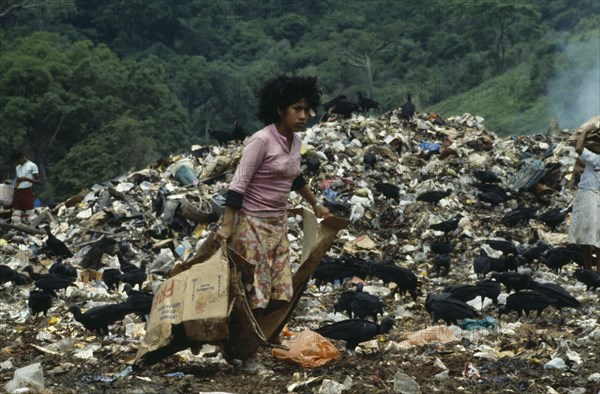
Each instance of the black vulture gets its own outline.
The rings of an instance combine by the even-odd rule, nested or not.
[[[0,284],[3,284],[9,282],[13,280],[15,276],[15,272],[13,269],[6,265],[0,265]]]
[[[325,111],[329,111],[329,109],[333,107],[337,104],[346,100],[348,100],[347,99],[346,95],[339,95],[334,98],[322,104]]]
[[[537,262],[536,269],[544,253],[548,250],[552,248],[552,246],[541,242],[539,242],[532,246],[520,254],[520,258],[522,262],[532,265],[535,262]]]
[[[342,282],[344,279],[356,276],[362,279],[366,279],[371,270],[371,263],[365,260],[350,261],[346,264],[342,260],[338,260],[328,257],[324,257],[314,271],[312,276],[315,280],[315,285],[319,288],[322,284],[329,283],[334,283],[336,280]]]
[[[120,269],[123,273],[126,273],[138,270],[138,267],[126,260],[126,259],[123,252],[124,251],[118,250],[116,254],[118,258]]]
[[[146,321],[146,316],[150,314],[152,306],[154,294],[148,292],[140,291],[133,290],[133,287],[128,282],[124,286],[124,290],[128,297],[127,298],[126,302],[132,306],[136,314],[137,314],[141,317],[143,321]]]
[[[488,171],[478,170],[474,170],[473,174],[478,180],[484,183],[498,183],[501,181],[500,180],[496,174],[492,172]]]
[[[449,274],[451,265],[451,255],[449,254],[442,254],[440,255],[436,255],[434,259],[434,270],[437,274],[439,276],[446,276]]]
[[[552,305],[557,308],[562,314],[561,308],[565,307],[572,308],[578,308],[582,305],[578,300],[569,293],[561,286],[557,284],[553,283],[542,283],[534,281],[534,285],[533,287],[535,291],[545,295],[556,300],[556,303]]]
[[[82,268],[87,269],[92,269],[96,270],[102,268],[102,262],[101,262],[104,252],[98,242],[92,245],[88,251],[84,256],[79,264]]]
[[[329,110],[331,113],[338,114],[342,115],[344,119],[349,119],[352,113],[358,111],[360,107],[356,104],[346,99],[340,99],[335,102],[333,106],[331,106]]]
[[[394,325],[394,320],[386,316],[380,324],[366,320],[358,319],[345,320],[321,327],[314,331],[327,338],[346,341],[346,348],[350,354],[354,354],[355,349],[359,343],[371,340],[378,335],[388,333]]]
[[[74,284],[75,278],[70,277],[66,277],[59,275],[53,274],[44,275],[39,279],[35,280],[34,284],[38,288],[49,292],[54,295],[56,290],[66,289],[68,286],[78,287]]]
[[[531,219],[535,218],[537,210],[534,208],[523,207],[517,208],[512,210],[504,215],[501,221],[505,225],[513,227],[519,224],[527,221]]]
[[[586,292],[590,289],[595,291],[600,285],[600,272],[594,270],[578,268],[574,273],[576,279],[586,285]]]
[[[77,269],[71,265],[69,264],[64,264],[59,258],[56,262],[51,265],[49,269],[49,273],[51,273],[69,277],[77,278],[78,274],[77,273]]]
[[[434,299],[429,306],[433,325],[436,321],[440,319],[444,321],[448,325],[453,324],[457,324],[457,321],[462,319],[478,317],[479,315],[473,307],[460,300],[451,297],[443,299]]]
[[[47,225],[43,227],[48,237],[45,244],[48,249],[57,257],[69,257],[67,258],[74,257],[72,253],[66,245],[61,241],[56,238],[51,232],[50,227]]]
[[[491,280],[482,280],[484,281],[479,281],[475,284],[480,290],[479,294],[481,298],[483,308],[483,303],[485,298],[491,299],[494,305],[498,305],[498,297],[501,293],[501,287],[499,283],[495,281]]]
[[[436,294],[432,293],[428,293],[425,302],[425,308],[428,313],[431,314],[431,306],[433,302],[446,299],[451,297],[452,295],[449,293],[442,293]]]
[[[508,190],[499,186],[494,184],[484,183],[473,183],[472,186],[476,187],[480,192],[489,193],[494,193],[502,195],[507,195],[505,194],[511,193]]]
[[[536,291],[521,291],[510,295],[507,297],[506,304],[499,307],[499,316],[510,313],[512,311],[516,311],[519,319],[520,319],[524,310],[526,316],[529,316],[529,311],[537,311],[536,319],[546,307],[556,304],[556,300]]]
[[[48,276],[48,274],[42,274],[34,271],[32,266],[30,264],[23,269],[23,271],[28,273],[29,277],[34,281],[35,281],[44,277]]]
[[[119,280],[124,283],[128,283],[133,286],[138,285],[138,288],[141,289],[143,282],[147,279],[146,266],[146,262],[142,261],[139,269],[129,271],[124,273],[119,276]]]
[[[232,139],[238,142],[242,142],[246,137],[245,131],[241,126],[238,120],[236,120],[234,125],[234,129],[232,135]]]
[[[321,163],[318,157],[307,157],[306,162],[306,167],[309,175],[316,175],[319,171]]]
[[[361,318],[372,317],[374,322],[377,322],[377,314],[383,315],[384,311],[383,312],[384,305],[383,301],[378,297],[363,291],[363,287],[362,283],[358,283],[356,292],[350,304],[351,311],[352,311],[355,318]]]
[[[460,221],[462,219],[462,215],[457,213],[456,217],[450,220],[430,225],[429,228],[434,230],[437,231],[441,231],[445,233],[443,234],[446,234],[453,231],[457,229]]]
[[[398,201],[400,196],[400,191],[399,187],[390,183],[381,182],[375,184],[375,188],[387,198],[392,199],[396,201]]]
[[[450,195],[453,191],[450,189],[445,190],[447,191],[431,191],[423,193],[418,196],[416,200],[418,201],[422,201],[437,204],[441,199],[446,197]]]
[[[52,294],[47,291],[31,290],[29,296],[28,301],[28,305],[33,315],[37,316],[42,313],[46,316],[48,311],[52,306]]]
[[[21,273],[15,271],[15,275],[12,281],[16,286],[26,285],[30,284],[32,281],[32,279],[28,277],[28,276]]]
[[[357,92],[358,101],[357,103],[361,110],[363,111],[367,111],[373,108],[378,108],[380,104],[376,101],[369,98],[365,97],[361,91]]]
[[[446,242],[434,242],[430,244],[430,249],[433,253],[438,254],[450,254],[454,250],[454,246],[450,243]]]
[[[518,255],[518,252],[516,247],[512,242],[503,240],[486,240],[485,242],[491,247],[495,250],[501,251],[504,255]]]
[[[475,272],[479,278],[484,277],[491,271],[491,258],[487,256],[483,250],[481,250],[479,255],[475,256],[473,263],[474,274]]]
[[[492,278],[503,284],[506,288],[507,293],[510,293],[512,290],[519,291],[527,289],[533,289],[535,281],[528,275],[515,272],[495,272],[492,274]]]
[[[365,166],[365,169],[368,165],[369,166],[373,169],[374,169],[377,159],[376,155],[372,153],[366,152],[363,157],[363,162]]]
[[[220,130],[216,130],[210,129],[208,133],[211,137],[217,141],[220,146],[225,145],[229,142],[234,140],[233,132]]]
[[[102,273],[102,281],[106,284],[108,291],[116,291],[120,282],[120,277],[121,273],[118,269],[112,268],[108,268],[110,269],[105,269]]]
[[[539,215],[537,218],[539,220],[554,230],[559,224],[563,223],[566,217],[567,213],[572,210],[572,205],[566,209],[556,208],[548,210]]]
[[[334,313],[342,312],[346,312],[349,318],[353,318],[352,308],[351,307],[351,303],[354,298],[356,291],[345,291],[338,297],[337,301],[333,304]]]
[[[451,294],[451,298],[457,299],[462,301],[467,302],[474,299],[479,296],[480,290],[478,286],[472,285],[461,285],[459,286],[448,286],[442,290],[444,291],[442,292]]]
[[[563,266],[571,262],[574,262],[581,266],[583,265],[583,256],[581,251],[574,249],[566,247],[558,247],[547,250],[542,257],[542,263],[557,273],[561,271]]]
[[[477,198],[483,201],[489,203],[493,207],[499,204],[507,201],[513,198],[509,193],[503,194],[505,193],[493,192],[478,192],[476,194]]]
[[[99,335],[108,334],[108,326],[123,319],[127,315],[135,312],[133,306],[125,302],[125,303],[112,304],[95,307],[88,310],[84,313],[82,313],[80,307],[76,305],[72,305],[69,310],[73,315],[76,321],[82,324],[87,330],[96,332]]]
[[[405,268],[397,266],[392,262],[390,263],[381,262],[377,264],[373,264],[372,269],[372,275],[382,280],[386,286],[389,282],[394,282],[397,286],[392,293],[392,297],[397,291],[402,295],[408,292],[414,301],[416,301],[418,295],[416,290],[418,282],[417,277],[413,272]]]
[[[401,118],[407,120],[409,120],[414,116],[416,108],[414,104],[412,102],[412,98],[410,93],[408,94],[407,95],[407,102],[403,103],[401,107]]]

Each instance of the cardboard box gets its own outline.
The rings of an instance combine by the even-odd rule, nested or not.
[[[349,220],[331,217],[319,222],[312,211],[300,208],[288,212],[303,216],[303,235],[301,265],[293,277],[294,297],[289,304],[278,308],[267,308],[264,317],[256,321],[247,302],[244,284],[253,282],[253,266],[237,253],[215,240],[213,234],[207,238],[194,258],[174,267],[170,278],[161,285],[155,297],[148,324],[146,337],[140,346],[134,361],[142,359],[156,361],[186,348],[198,349],[202,343],[220,343],[228,359],[246,359],[267,339],[277,337],[293,311],[316,267],[329,249],[336,237],[338,231],[348,226]]]
[[[80,273],[80,280],[85,283],[88,283],[94,281],[101,281],[102,279],[102,273],[94,270],[82,270]]]
[[[220,340],[229,337],[228,320],[231,309],[229,293],[230,289],[230,273],[228,255],[220,248],[215,252],[204,262],[197,264],[163,282],[154,296],[153,304],[147,324],[147,331],[146,336],[138,351],[137,359],[147,353],[169,345],[173,335],[173,327],[182,324],[187,340],[207,342]]]

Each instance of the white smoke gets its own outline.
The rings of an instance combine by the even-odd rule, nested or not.
[[[593,116],[600,114],[600,38],[596,36],[584,41],[568,43],[564,46],[560,60],[555,69],[556,74],[548,83],[548,97],[550,101],[550,117],[555,117],[562,128],[576,128]]]

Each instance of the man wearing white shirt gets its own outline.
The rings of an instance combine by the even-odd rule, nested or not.
[[[17,224],[21,223],[22,215],[24,210],[26,216],[25,220],[31,221],[33,213],[34,203],[34,196],[32,190],[33,184],[40,184],[38,168],[36,164],[28,160],[22,152],[15,152],[12,157],[16,165],[16,172],[15,187],[13,201],[12,223]]]

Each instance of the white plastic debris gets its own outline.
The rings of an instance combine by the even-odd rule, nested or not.
[[[447,370],[447,368],[445,364],[438,358],[436,358],[434,362],[434,366],[442,370]]]
[[[346,389],[343,384],[340,383],[334,380],[326,379],[324,379],[319,389],[318,393],[321,394],[339,394]]]
[[[0,370],[8,370],[13,368],[13,365],[10,359],[5,361],[4,361],[0,363]]]
[[[134,183],[125,182],[121,182],[123,183],[119,183],[115,188],[118,192],[126,193],[136,186],[135,185]]]
[[[92,359],[94,356],[93,352],[96,350],[100,349],[101,346],[97,344],[90,344],[81,349],[76,350],[73,354],[74,357],[82,359]]]
[[[22,368],[17,369],[14,373],[13,379],[6,384],[6,389],[8,393],[14,393],[18,388],[30,387],[35,390],[44,390],[44,377],[41,363],[34,363]]]
[[[344,390],[348,390],[352,387],[353,381],[353,380],[350,375],[347,375],[343,383]]]
[[[596,372],[588,376],[587,381],[590,382],[596,383],[600,382],[600,373],[598,372]]]
[[[406,374],[401,371],[397,371],[394,378],[394,389],[393,387],[394,392],[404,394],[416,394],[421,392],[418,383],[410,376]]]
[[[542,367],[545,369],[559,369],[563,370],[567,369],[567,366],[565,362],[562,358],[554,358],[547,363]]]
[[[449,370],[445,370],[441,372],[435,375],[434,374],[434,379],[437,380],[444,380],[448,378],[449,378]]]

